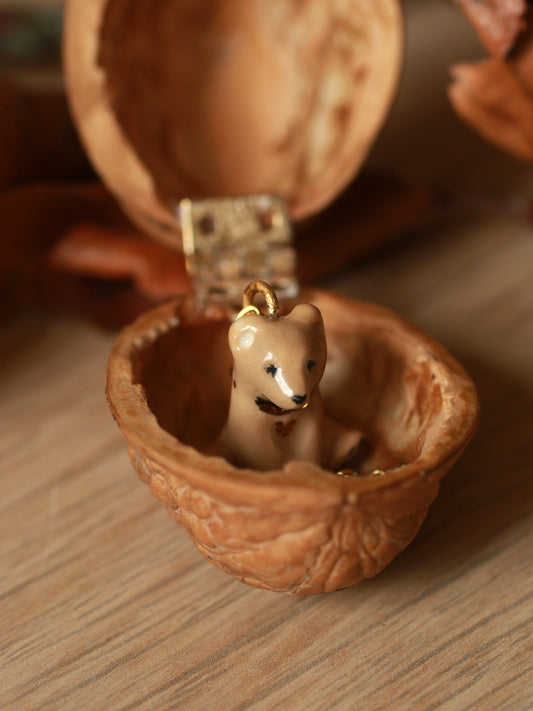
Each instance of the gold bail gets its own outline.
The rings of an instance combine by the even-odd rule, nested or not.
[[[212,302],[239,308],[243,292],[251,282],[268,282],[281,298],[292,298],[298,294],[298,284],[296,276],[296,252],[293,244],[290,218],[285,201],[277,196],[267,194],[226,198],[214,198],[198,200],[182,199],[179,204],[179,211],[187,269],[192,281],[193,291],[198,304],[202,307]]]
[[[246,288],[244,292],[242,301],[243,307],[236,317],[238,319],[250,312],[260,314],[259,308],[253,304],[254,297],[259,293],[263,294],[267,307],[269,317],[274,318],[279,318],[280,314],[280,309],[278,300],[276,294],[271,285],[264,281],[260,280],[254,280]]]

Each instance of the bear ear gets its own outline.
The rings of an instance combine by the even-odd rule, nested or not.
[[[230,347],[233,352],[240,352],[251,348],[255,340],[258,330],[256,321],[257,319],[257,314],[248,314],[236,320],[230,327],[228,337]]]
[[[319,333],[324,333],[324,328],[322,316],[318,308],[311,304],[298,304],[287,317]]]

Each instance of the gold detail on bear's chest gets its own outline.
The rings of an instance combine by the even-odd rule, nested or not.
[[[276,422],[273,424],[273,428],[277,434],[281,437],[287,437],[292,431],[296,423],[296,420],[291,420],[285,424],[281,421]]]

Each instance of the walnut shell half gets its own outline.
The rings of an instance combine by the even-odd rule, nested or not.
[[[254,0],[160,0],[154,3],[138,0],[69,0],[66,13],[64,50],[68,93],[74,117],[94,166],[139,226],[168,242],[175,242],[177,225],[174,210],[179,198],[271,193],[285,197],[295,220],[315,213],[331,202],[356,173],[388,111],[400,69],[403,31],[398,0],[306,0]]]
[[[348,426],[361,428],[374,448],[361,470],[383,469],[382,476],[339,476],[307,461],[289,462],[282,470],[265,472],[236,468],[223,459],[203,454],[223,426],[229,400],[231,360],[227,344],[228,314],[218,308],[199,314],[188,300],[172,301],[146,314],[121,333],[110,356],[107,389],[110,407],[128,442],[131,459],[136,470],[177,521],[183,525],[204,556],[241,581],[258,587],[300,594],[326,592],[350,586],[379,572],[413,539],[437,493],[440,479],[462,452],[476,430],[478,403],[475,386],[459,364],[438,344],[390,311],[311,290],[300,297],[319,306],[324,318],[328,343],[328,362],[321,386],[326,414]]]

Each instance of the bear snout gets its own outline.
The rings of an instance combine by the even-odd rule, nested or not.
[[[304,404],[307,399],[307,394],[303,394],[305,395],[295,395],[291,398],[295,404],[300,405]]]

